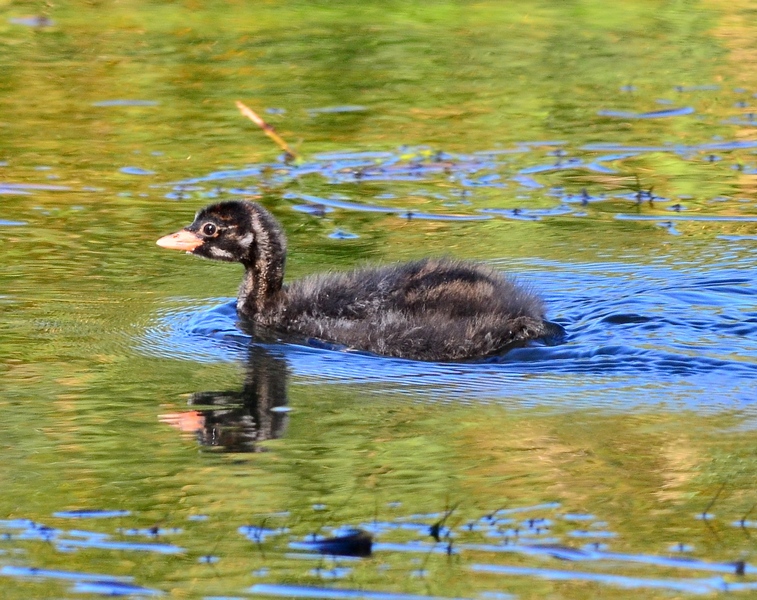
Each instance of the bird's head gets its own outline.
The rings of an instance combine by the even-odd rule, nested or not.
[[[257,240],[252,225],[254,209],[264,210],[252,203],[244,201],[230,201],[211,205],[198,211],[193,222],[185,228],[161,238],[156,242],[159,246],[170,249],[182,250],[188,253],[212,259],[231,262],[248,262],[252,260],[253,247]]]

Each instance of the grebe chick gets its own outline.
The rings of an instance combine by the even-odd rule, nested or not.
[[[545,322],[543,302],[533,293],[494,269],[485,265],[444,258],[429,258],[402,264],[315,275],[283,285],[287,241],[275,217],[258,204],[246,201],[231,201],[211,205],[199,211],[191,225],[156,242],[160,246],[218,260],[243,263],[245,273],[237,298],[237,310],[241,318],[271,329],[317,339],[383,355],[417,360],[450,361],[481,357],[501,352],[511,346],[550,334],[550,324]]]

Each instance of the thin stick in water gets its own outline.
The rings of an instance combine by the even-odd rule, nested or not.
[[[703,512],[701,518],[706,521],[707,520],[707,516],[711,508],[712,508],[724,489],[726,485],[725,481],[718,490],[717,492]]]
[[[271,125],[267,123],[255,112],[240,101],[236,101],[236,105],[242,114],[248,118],[261,128],[265,134],[275,142],[285,153],[285,160],[290,161],[296,159],[297,155],[279,135]]]

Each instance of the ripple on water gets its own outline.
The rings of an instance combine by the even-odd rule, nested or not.
[[[63,518],[87,519],[104,518],[115,518],[129,516],[130,512],[126,510],[101,510],[81,509],[83,510],[62,511],[54,513],[54,517]]]
[[[125,174],[134,175],[144,176],[149,175],[154,175],[156,171],[153,171],[134,166],[126,166],[119,169],[120,172]]]
[[[649,119],[666,118],[693,114],[695,111],[694,107],[687,106],[678,108],[638,113],[629,111],[607,110],[600,110],[597,114],[601,116],[631,119]]]
[[[386,560],[364,561],[367,556],[402,556],[409,573],[426,578],[430,572],[415,567],[423,556],[424,565],[430,554],[475,556],[476,563],[464,562],[472,571],[534,579],[550,579],[571,582],[592,581],[603,586],[639,589],[652,588],[693,593],[711,593],[723,588],[724,575],[753,575],[755,566],[745,561],[714,561],[681,554],[693,550],[689,544],[680,542],[668,550],[678,555],[610,551],[607,546],[621,536],[593,515],[570,512],[558,501],[533,505],[519,505],[484,512],[461,523],[443,525],[452,512],[398,515],[386,521],[375,516],[370,522],[321,528],[303,538],[285,526],[274,528],[252,525],[237,527],[237,533],[286,564],[291,573],[300,572],[325,582],[350,576],[354,565],[361,564],[361,569],[386,570]],[[72,547],[120,551],[118,556],[147,551],[167,555],[194,552],[163,544],[135,544],[111,541],[108,534],[92,531],[55,529],[27,519],[0,520],[0,532],[6,547],[54,544],[59,551],[70,551]],[[0,578],[68,582],[74,584],[73,591],[113,596],[154,596],[164,594],[162,590],[138,586],[132,577],[4,564],[0,569]],[[263,580],[247,590],[251,594],[296,597],[341,598],[374,598],[378,600],[426,600],[430,597],[348,586],[336,588],[317,585],[301,586],[281,583],[279,571],[264,567],[253,570],[252,575]],[[756,589],[755,582],[730,580],[727,589]],[[202,564],[221,563],[227,557],[203,554],[196,561]],[[594,542],[577,547],[575,539],[604,538],[608,543]],[[658,576],[659,569],[676,570],[678,577]],[[270,513],[263,519],[290,517],[289,513]],[[559,568],[551,568],[550,561],[559,560]],[[506,592],[492,591],[499,597],[509,597]],[[191,545],[204,543],[193,539],[185,539]]]
[[[44,15],[36,15],[34,16],[12,17],[8,19],[9,24],[20,25],[35,28],[40,28],[53,27],[56,23],[51,19]]]
[[[308,113],[312,115],[321,114],[337,114],[342,113],[363,112],[367,110],[366,107],[358,105],[345,105],[341,106],[319,107],[306,109]]]
[[[288,363],[292,375],[325,383],[372,384],[387,393],[397,393],[436,402],[498,402],[557,407],[597,406],[624,410],[639,406],[658,405],[714,412],[753,403],[757,388],[757,281],[752,268],[708,265],[708,272],[627,264],[576,265],[541,263],[520,278],[544,295],[551,319],[568,330],[564,343],[554,346],[536,344],[483,360],[461,363],[427,363],[377,356],[355,351],[338,351],[324,344],[266,343],[262,345]],[[251,338],[237,329],[234,301],[199,306],[180,301],[159,313],[139,345],[145,354],[202,362],[246,360]]]
[[[251,594],[271,596],[281,596],[295,598],[321,598],[337,600],[346,599],[389,600],[456,600],[455,598],[418,595],[384,592],[374,592],[362,589],[329,588],[282,584],[256,584],[246,590]]]
[[[209,201],[224,195],[258,195],[260,180],[287,189],[294,182],[299,182],[295,191],[286,191],[281,197],[290,200],[305,200],[291,207],[320,217],[335,210],[386,213],[426,220],[472,220],[496,217],[523,220],[544,220],[560,216],[587,217],[595,212],[573,212],[564,208],[565,204],[578,203],[584,206],[601,202],[614,212],[619,200],[636,204],[641,219],[659,222],[666,217],[657,214],[660,203],[674,202],[669,211],[683,211],[679,199],[652,194],[653,186],[648,189],[630,186],[600,190],[577,190],[568,180],[565,187],[557,184],[561,173],[573,171],[604,174],[627,174],[635,172],[637,159],[647,153],[667,152],[686,163],[727,161],[730,168],[750,175],[757,171],[750,163],[752,156],[744,152],[732,157],[731,153],[757,148],[757,140],[719,140],[692,145],[670,144],[635,146],[610,142],[591,143],[574,150],[563,149],[564,142],[520,142],[517,148],[460,154],[454,154],[425,147],[401,148],[394,152],[336,152],[316,155],[307,162],[293,164],[279,162],[213,172],[206,175],[168,184],[172,189],[164,196],[175,201],[197,196]],[[305,192],[304,179],[312,174],[331,184],[347,185],[371,182],[392,191],[374,195],[378,203],[354,201],[353,196],[321,197]],[[750,217],[733,217],[727,206],[728,201],[741,202],[752,200],[720,197],[702,201],[706,204],[727,203],[714,214],[701,214],[681,220],[743,220]],[[660,118],[688,114],[689,107],[642,113],[605,111],[606,115],[637,119]],[[445,201],[436,209],[417,213],[399,199],[408,195]],[[561,199],[563,206],[556,210],[536,208],[539,214],[529,214],[528,201],[542,203],[545,196]],[[508,156],[516,152],[538,151],[542,153],[531,164],[518,168]],[[514,189],[520,207],[501,206],[501,197],[493,194],[500,189]],[[222,180],[240,181],[253,178],[252,186],[222,187]],[[397,195],[395,185],[405,186],[410,181],[416,189]],[[661,222],[670,234],[680,235],[669,220]],[[491,206],[477,207],[479,199],[485,199]],[[449,215],[449,207],[465,212]],[[205,188],[200,184],[213,182],[213,188]],[[690,206],[690,210],[700,212],[701,206]],[[617,218],[628,219],[633,217],[622,213]],[[601,188],[601,181],[589,186]]]
[[[92,106],[97,107],[130,107],[134,106],[139,107],[147,107],[158,106],[161,102],[148,100],[126,99],[114,99],[112,100],[106,100],[94,102],[93,101]]]

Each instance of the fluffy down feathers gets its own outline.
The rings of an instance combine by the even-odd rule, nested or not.
[[[365,268],[344,273],[322,274],[296,281],[286,288],[283,301],[266,315],[260,315],[268,326],[283,328],[287,331],[389,356],[426,360],[457,360],[488,355],[515,344],[544,335],[543,305],[538,297],[502,274],[486,266],[447,259],[427,259],[414,262],[375,269]]]

